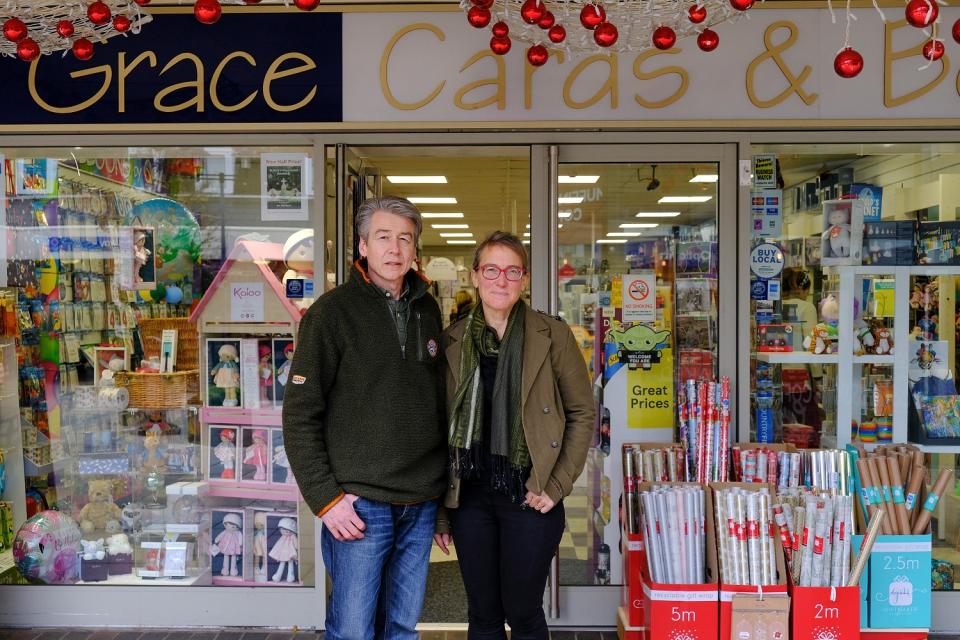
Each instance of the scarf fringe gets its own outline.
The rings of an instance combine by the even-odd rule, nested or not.
[[[456,476],[462,480],[481,479],[488,463],[490,467],[489,482],[492,489],[497,492],[506,495],[515,503],[522,503],[526,496],[526,482],[528,475],[528,469],[514,465],[504,456],[494,455],[484,456],[479,447],[472,447],[468,449],[451,447],[449,453],[450,464]]]

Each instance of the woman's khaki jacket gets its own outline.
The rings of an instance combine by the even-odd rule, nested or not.
[[[544,491],[556,503],[571,493],[574,482],[583,470],[595,427],[595,407],[590,379],[583,356],[569,327],[562,321],[526,307],[522,373],[522,411],[524,432],[533,467],[530,477],[526,484],[528,490],[538,494]],[[448,327],[442,338],[445,355],[445,381],[448,415],[459,383],[460,353],[467,321],[462,320]],[[445,508],[455,508],[459,506],[460,481],[451,470],[445,498],[437,517],[437,533],[444,533],[450,530]]]

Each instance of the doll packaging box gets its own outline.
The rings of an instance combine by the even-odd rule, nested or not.
[[[822,208],[821,264],[825,266],[848,265],[861,265],[863,238],[864,203],[856,199],[824,201]]]
[[[213,508],[211,512],[212,524],[209,552],[211,559],[211,571],[215,581],[233,581],[240,582],[244,580],[244,558],[247,551],[244,545],[244,535],[246,515],[244,509]]]
[[[899,221],[867,222],[864,227],[864,237],[863,264],[874,265],[913,265],[916,259],[915,251],[919,243],[918,224],[910,220],[897,220]]]
[[[267,578],[270,583],[277,585],[299,585],[301,581],[299,559],[300,550],[299,539],[299,519],[296,513],[275,512],[266,514],[266,544],[267,554],[266,558]]]
[[[272,509],[265,507],[249,507],[245,509],[247,528],[244,532],[244,543],[246,548],[251,550],[244,558],[244,575],[258,583],[268,583],[268,549],[267,516],[276,512]]]

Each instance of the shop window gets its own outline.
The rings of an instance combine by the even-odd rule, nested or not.
[[[789,442],[801,447],[846,447],[850,442],[869,449],[888,443],[909,443],[922,449],[932,479],[943,468],[956,468],[960,442],[957,406],[957,278],[960,274],[960,220],[960,146],[947,144],[832,144],[824,145],[766,145],[753,147],[754,189],[751,195],[752,251],[750,255],[751,336],[751,439],[763,442]],[[960,553],[960,503],[950,490],[937,507],[931,524],[934,546],[933,589],[954,590]],[[774,259],[764,259],[765,247],[773,251]]]
[[[26,519],[44,510],[57,510],[78,524],[84,543],[78,566],[82,583],[279,586],[314,585],[314,521],[300,499],[286,459],[279,417],[299,320],[317,294],[313,283],[315,209],[310,148],[232,148],[3,150],[4,222],[0,253],[0,304],[4,313],[0,341],[0,445],[7,470],[0,508],[0,553],[9,554],[12,534]]]

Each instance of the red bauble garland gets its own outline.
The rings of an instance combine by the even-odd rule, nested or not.
[[[17,43],[17,54],[20,59],[27,62],[30,62],[36,59],[40,54],[40,49],[38,44],[32,39],[28,37],[25,37]]]
[[[729,0],[731,6],[735,9],[739,11],[746,11],[750,9],[754,4],[754,0]]]
[[[93,56],[94,52],[94,46],[91,41],[85,38],[79,38],[73,43],[72,48],[73,55],[78,59],[84,61],[90,60]]]
[[[555,25],[549,29],[548,33],[548,37],[552,42],[557,44],[561,43],[565,40],[566,36],[566,29],[561,25]]]
[[[137,5],[144,6],[150,4],[151,0],[134,0],[134,1]]]
[[[698,47],[703,51],[710,52],[716,49],[719,43],[719,37],[716,32],[708,28],[698,35],[697,40]]]
[[[478,6],[472,6],[467,14],[467,18],[470,25],[476,28],[483,28],[487,26],[491,19],[491,15],[488,9]]]
[[[580,21],[584,28],[591,30],[596,29],[600,24],[605,22],[606,18],[606,14],[604,8],[598,4],[591,3],[586,5],[581,9],[580,16]]]
[[[619,35],[617,28],[614,24],[607,22],[603,22],[594,29],[594,40],[600,47],[609,47],[616,43]]]
[[[960,45],[960,18],[953,24],[952,31],[952,35],[954,40]]]
[[[107,24],[110,20],[111,16],[111,11],[108,5],[99,0],[87,6],[87,16],[93,24],[99,26]]]
[[[945,47],[942,41],[934,39],[931,39],[924,43],[922,50],[922,54],[925,59],[932,61],[936,61],[942,58],[945,52]]]
[[[471,4],[487,9],[490,9],[493,5],[495,0],[471,0]]]
[[[491,30],[494,37],[499,38],[504,38],[508,36],[509,32],[509,27],[504,21],[499,21],[494,24]]]
[[[529,48],[526,54],[528,62],[533,66],[537,67],[542,66],[546,63],[549,57],[549,54],[547,48],[540,44],[536,44]]]
[[[544,14],[540,19],[537,24],[542,29],[547,30],[554,26],[555,22],[556,22],[554,14],[548,10]]]
[[[320,3],[320,0],[294,0],[294,4],[300,9],[304,11],[312,11],[318,7]]]
[[[222,9],[218,0],[197,0],[194,6],[194,13],[198,21],[204,24],[212,24],[218,21],[222,13]]]
[[[654,30],[652,37],[653,46],[661,50],[667,50],[673,47],[676,41],[676,34],[673,29],[667,26],[661,26]]]
[[[57,24],[57,31],[60,36],[64,38],[69,38],[74,34],[75,30],[74,24],[69,20],[60,20]]]
[[[861,54],[852,48],[848,47],[836,55],[834,62],[834,67],[835,71],[840,77],[849,79],[855,77],[862,71],[864,64],[864,60]]]
[[[5,38],[10,41],[15,43],[24,39],[27,35],[28,29],[25,23],[21,20],[17,18],[9,18],[3,24],[3,33]]]
[[[490,47],[493,52],[498,55],[504,55],[509,52],[512,44],[510,38],[505,36],[499,37],[495,35],[491,38]]]
[[[695,24],[700,24],[706,19],[707,15],[706,8],[699,5],[692,5],[688,11],[688,16],[690,21]]]
[[[540,0],[525,0],[520,10],[521,17],[527,24],[537,24],[547,11],[545,4]]]
[[[124,33],[128,31],[131,27],[131,21],[127,16],[123,15],[116,15],[113,20],[113,25],[115,29],[119,32]]]
[[[939,13],[939,8],[936,0],[910,0],[905,9],[905,16],[908,23],[917,28],[924,28],[928,27],[935,22]]]

